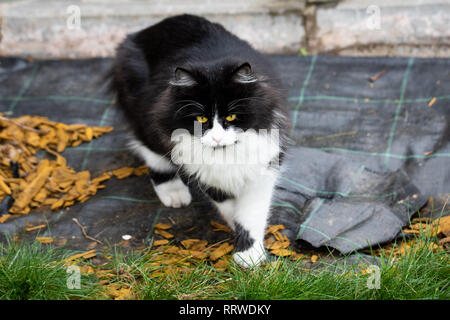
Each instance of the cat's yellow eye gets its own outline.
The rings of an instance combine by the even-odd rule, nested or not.
[[[230,122],[235,120],[236,118],[236,114],[233,114],[228,116],[227,115],[226,120]]]
[[[197,121],[201,122],[199,123],[204,123],[208,121],[208,118],[207,118],[203,116],[197,116]]]

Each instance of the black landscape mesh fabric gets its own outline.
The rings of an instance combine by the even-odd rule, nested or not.
[[[320,56],[272,56],[288,92],[292,123],[292,143],[273,202],[270,224],[282,223],[288,228],[284,231],[290,238],[303,240],[315,247],[328,246],[345,253],[392,240],[401,234],[401,230],[431,195],[434,199],[434,214],[450,214],[444,205],[450,194],[450,59],[378,58],[355,58]],[[126,150],[127,126],[115,109],[113,97],[107,94],[101,78],[111,64],[111,59],[44,61],[31,62],[13,58],[0,58],[0,111],[11,117],[26,115],[46,116],[54,121],[114,126],[115,130],[93,141],[64,151],[68,164],[78,170],[90,170],[93,177],[111,169],[142,164]],[[89,241],[83,238],[79,227],[71,220],[75,216],[86,227],[90,236],[112,243],[121,242],[121,235],[130,234],[135,244],[142,244],[154,237],[153,226],[159,221],[171,224],[175,239],[198,238],[214,241],[226,240],[231,234],[213,231],[209,221],[222,221],[210,204],[199,196],[189,207],[180,209],[165,208],[156,197],[146,176],[106,181],[106,188],[84,203],[59,211],[39,210],[9,220],[0,226],[0,233],[16,233],[28,223],[49,223],[49,228],[43,235],[68,239],[68,247],[85,248]]]

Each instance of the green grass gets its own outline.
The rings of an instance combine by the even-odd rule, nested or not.
[[[146,265],[153,260],[151,255],[135,255],[127,256],[119,254],[115,256],[115,266],[129,271],[127,277],[117,279],[118,282],[131,287],[137,299],[260,299],[265,300],[286,299],[357,299],[361,300],[374,299],[450,299],[449,281],[450,277],[450,262],[447,252],[434,252],[428,248],[433,239],[421,236],[423,246],[415,247],[405,255],[391,263],[392,256],[386,256],[380,260],[380,289],[368,289],[367,282],[370,274],[362,275],[360,271],[367,266],[354,266],[349,269],[341,270],[329,267],[315,272],[305,271],[303,262],[294,262],[282,259],[275,260],[276,267],[269,265],[251,270],[245,270],[234,264],[226,271],[218,271],[206,263],[201,263],[184,274],[154,278],[150,275],[156,270]]]
[[[71,274],[67,273],[67,267],[62,260],[74,252],[41,245],[37,242],[31,243],[25,242],[15,243],[9,239],[7,246],[0,243],[0,299],[7,300],[33,300],[50,299],[54,300],[83,299],[93,297],[98,290],[96,284],[97,280],[92,277],[81,275],[81,289],[69,289],[67,285],[67,279]]]
[[[108,264],[100,268],[111,270],[114,275],[104,289],[111,286],[130,288],[135,299],[260,299],[264,300],[291,299],[450,299],[450,262],[448,253],[443,251],[433,252],[427,246],[437,239],[421,236],[421,241],[426,245],[413,247],[407,254],[392,261],[392,256],[385,256],[380,265],[380,289],[371,289],[366,286],[369,275],[359,273],[366,266],[356,266],[340,270],[333,266],[313,271],[305,270],[304,263],[278,259],[271,264],[249,270],[245,270],[232,263],[226,271],[217,270],[206,261],[187,267],[185,272],[179,272],[167,276],[165,267],[150,264],[155,258],[153,251],[125,254],[115,247],[108,252],[111,257]],[[79,290],[69,290],[66,285],[67,278],[66,267],[61,261],[68,256],[69,252],[50,247],[45,248],[37,243],[30,244],[26,243],[17,244],[11,242],[6,246],[0,246],[0,299],[96,299],[108,297],[98,290],[97,280],[83,274],[81,282],[83,287]]]

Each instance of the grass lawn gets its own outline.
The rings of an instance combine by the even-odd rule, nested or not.
[[[202,259],[185,259],[181,261],[162,261],[170,258],[161,254],[169,247],[161,247],[125,254],[117,247],[105,248],[102,254],[97,253],[100,263],[93,263],[86,259],[73,259],[75,252],[35,242],[31,243],[9,241],[8,245],[0,245],[0,299],[261,299],[265,300],[280,299],[450,299],[450,263],[448,253],[435,245],[437,238],[423,235],[419,235],[412,246],[398,244],[393,247],[402,249],[402,254],[394,256],[392,250],[377,250],[377,254],[381,254],[379,267],[380,273],[379,289],[369,288],[367,283],[372,274],[368,272],[368,265],[356,265],[342,269],[334,267],[305,269],[305,260],[292,261],[282,258],[276,258],[258,268],[245,270],[236,265],[228,258],[229,264],[220,269],[209,261]],[[67,283],[72,273],[67,273],[68,266],[76,264],[81,270],[80,289],[69,289]]]

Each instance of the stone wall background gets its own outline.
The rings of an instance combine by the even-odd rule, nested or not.
[[[117,45],[127,33],[136,31],[172,15],[186,13],[201,15],[213,21],[221,23],[228,29],[249,42],[256,48],[267,53],[298,54],[327,53],[337,55],[348,55],[442,57],[450,57],[450,1],[446,0],[359,0],[166,0],[0,0],[0,22],[1,32],[0,55],[7,56],[12,55],[36,58],[79,58],[112,56]]]

